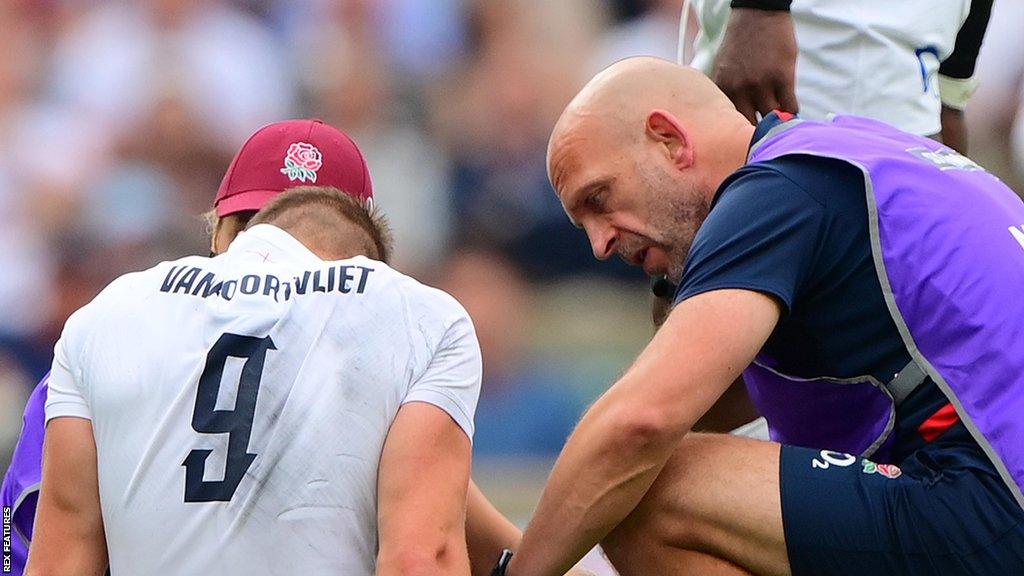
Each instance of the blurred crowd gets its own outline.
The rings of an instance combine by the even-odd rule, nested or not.
[[[395,268],[454,293],[474,317],[484,355],[485,379],[478,415],[477,454],[552,457],[581,412],[642,345],[650,333],[646,279],[621,263],[596,263],[585,236],[572,228],[547,183],[544,160],[548,133],[564,104],[595,71],[622,57],[645,53],[674,59],[682,0],[1,0],[0,5],[0,464],[20,429],[20,411],[29,390],[48,369],[53,346],[66,318],[118,274],[182,255],[207,253],[208,240],[202,219],[233,154],[249,134],[265,123],[287,118],[317,117],[350,133],[367,156],[377,199],[396,231]],[[1024,23],[1024,0],[998,0],[978,72],[983,87],[967,112],[976,159],[1012,183],[1024,166],[1024,115],[1021,96],[1024,59],[1017,32]]]

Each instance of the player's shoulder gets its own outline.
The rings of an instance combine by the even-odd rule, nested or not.
[[[390,292],[404,301],[409,310],[417,315],[430,314],[459,317],[468,317],[466,310],[455,298],[443,290],[426,284],[415,278],[399,271],[382,262],[361,257],[379,270],[383,283]]]
[[[104,303],[121,301],[122,305],[126,300],[139,297],[145,298],[155,292],[152,288],[159,288],[173,271],[190,266],[196,266],[201,267],[208,266],[213,259],[207,257],[194,255],[184,257],[174,260],[162,261],[147,269],[129,272],[123,274],[112,281],[100,292],[95,301]]]
[[[140,306],[145,306],[146,302],[158,294],[161,284],[175,266],[190,265],[199,265],[203,262],[209,262],[210,258],[195,256],[191,256],[172,261],[163,261],[147,269],[124,273],[110,282],[87,304],[73,314],[69,321],[76,319],[80,322],[88,318],[107,317],[123,313],[131,313]]]

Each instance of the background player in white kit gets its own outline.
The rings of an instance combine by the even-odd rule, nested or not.
[[[813,119],[823,119],[830,114],[852,114],[881,120],[912,133],[931,136],[941,134],[942,142],[964,153],[967,145],[962,112],[975,88],[974,68],[994,0],[906,0],[900,3],[877,0],[691,0],[702,29],[695,42],[692,65],[710,76],[750,121],[777,108]]]
[[[100,574],[109,565],[114,573],[141,574],[372,574],[402,574],[412,566],[427,573],[468,574],[464,522],[473,416],[480,383],[480,351],[468,315],[453,298],[390,269],[386,264],[386,234],[359,202],[336,190],[298,188],[271,201],[222,257],[189,257],[119,278],[68,321],[58,346],[47,406],[48,431],[39,514],[27,573]]]

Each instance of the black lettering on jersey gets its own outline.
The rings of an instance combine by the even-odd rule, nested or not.
[[[351,266],[341,265],[339,272],[340,277],[339,282],[339,290],[341,293],[348,294],[351,290],[351,289],[348,283],[355,278],[349,272]]]
[[[321,284],[321,272],[322,271],[318,270],[313,273],[313,292],[327,292],[326,288]]]
[[[197,267],[192,267],[179,278],[177,283],[173,290],[173,293],[177,293],[181,291],[187,294],[191,291],[193,284],[201,271],[203,270]]]
[[[300,295],[311,293],[328,293],[339,292],[343,294],[356,293],[361,294],[365,293],[370,273],[376,269],[362,266],[340,265],[313,271],[305,271],[301,276],[293,276],[294,282],[283,282],[276,276],[269,274],[264,275],[248,274],[239,279],[219,280],[215,273],[206,271],[198,267],[173,266],[163,280],[160,290],[164,292],[178,293],[205,298],[212,296],[218,296],[228,301],[232,300],[237,292],[247,295],[260,294],[271,297],[276,301],[289,300],[293,294]]]
[[[251,295],[259,291],[261,283],[261,277],[250,274],[243,277],[240,284],[240,289],[243,294]]]
[[[359,284],[357,289],[357,293],[363,294],[365,289],[368,278],[370,273],[374,271],[374,269],[360,266],[358,267],[362,272]]]
[[[302,295],[307,293],[309,282],[311,276],[311,272],[307,271],[303,273],[301,282],[298,277],[295,277],[295,294]]]
[[[199,281],[192,290],[191,294],[196,296],[200,295],[205,298],[207,296],[220,290],[214,290],[213,282],[215,279],[215,275],[211,272],[207,272]]]
[[[224,281],[220,293],[221,297],[229,301],[234,297],[238,282],[237,280],[230,280]]]
[[[185,269],[185,267],[173,266],[169,271],[161,286],[160,291],[165,292],[169,292],[174,283],[180,275]]]
[[[278,292],[280,285],[279,279],[275,276],[271,275],[267,275],[264,285],[263,294],[265,296],[270,296],[272,292],[276,302],[278,299]]]

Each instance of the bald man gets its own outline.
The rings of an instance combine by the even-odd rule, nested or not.
[[[586,232],[599,260],[618,255],[651,275],[666,274],[679,286],[670,317],[632,366],[588,411],[566,444],[517,553],[504,569],[511,576],[558,574],[599,541],[622,575],[1010,574],[1024,567],[1024,337],[1024,299],[1024,206],[1016,195],[975,163],[934,141],[856,116],[815,123],[775,112],[753,127],[705,76],[661,60],[642,58],[621,61],[595,77],[570,104],[552,132],[548,157],[550,178],[571,221]],[[742,371],[758,409],[768,418],[773,441],[691,433],[692,426]]]

